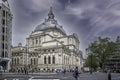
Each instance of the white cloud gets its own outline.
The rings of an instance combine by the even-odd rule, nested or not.
[[[81,38],[80,37],[80,41],[82,41],[82,45],[80,45],[80,46],[83,51],[88,44],[89,43],[97,36],[99,36],[99,33],[101,33],[107,29],[109,29],[115,26],[120,26],[120,0],[76,0],[77,2],[66,4],[59,3],[59,1],[57,0],[28,0],[30,2],[27,2],[27,0],[20,0],[20,1],[18,0],[18,2],[17,4],[19,5],[12,4],[12,6],[17,7],[16,9],[19,15],[22,19],[20,20],[21,19],[19,17],[18,22],[20,24],[20,22],[23,23],[23,25],[24,26],[30,26],[22,22],[27,21],[30,23],[34,23],[35,20],[35,24],[37,23],[36,21],[40,19],[36,19],[36,17],[40,17],[42,16],[41,20],[43,20],[44,19],[43,14],[45,14],[46,11],[48,11],[50,6],[54,7],[54,11],[56,11],[55,13],[56,17],[59,17],[58,20],[59,23],[61,18],[61,24],[67,24],[62,27],[67,29],[64,29],[68,32],[72,33],[73,31],[77,33]],[[17,24],[14,26],[18,28],[16,30],[15,34],[13,36],[14,38],[14,43],[16,43],[20,41],[23,41],[24,43],[26,36],[25,38],[25,34],[23,37],[21,33],[18,33],[20,31],[17,26],[20,26]],[[88,22],[89,23],[86,23],[81,26],[79,21],[82,21],[82,19],[84,24],[85,19],[89,19]],[[21,12],[28,17],[29,17],[28,20],[25,17],[25,20],[23,20],[24,18],[22,13],[21,15]],[[18,35],[22,38],[24,38],[25,39],[18,40],[16,36]],[[84,37],[81,37],[81,35],[84,34]],[[27,28],[21,27],[19,28],[23,28],[25,29]],[[39,14],[41,15],[36,15],[36,13]],[[32,28],[31,30],[28,30],[31,32]],[[20,2],[22,3],[19,4],[19,2]],[[18,21],[17,20],[13,19],[16,21]],[[15,0],[16,2],[17,2],[17,0]],[[26,14],[26,12],[28,12],[28,13]],[[31,21],[34,20],[33,22]],[[27,16],[29,15],[31,16]],[[39,20],[38,22],[40,22]],[[19,30],[18,32],[17,30]],[[24,6],[21,6],[22,5]],[[113,33],[114,35],[114,32]],[[17,33],[17,35],[16,34]]]
[[[55,6],[60,7],[60,5],[58,1],[56,0],[31,0],[33,4],[31,6],[33,10],[37,11],[41,11],[49,9],[50,6],[55,7]]]
[[[0,0],[0,3],[2,3],[2,0]]]

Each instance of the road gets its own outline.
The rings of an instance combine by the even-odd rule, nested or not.
[[[3,74],[2,77],[0,74],[0,78],[2,78],[0,80],[71,80],[75,80],[73,76],[71,75],[74,73],[65,73],[67,74],[59,73],[60,74],[52,73],[45,73],[31,74],[27,75],[21,74],[9,73],[5,73],[7,74]],[[109,80],[107,78],[107,74],[105,73],[95,73],[91,74],[87,73],[81,73],[79,77],[79,80]],[[111,76],[112,76],[112,80],[120,80],[120,74],[112,73]]]

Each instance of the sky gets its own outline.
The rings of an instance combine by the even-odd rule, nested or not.
[[[113,40],[115,40],[118,35],[120,35],[120,0],[8,0],[10,5],[11,11],[13,15],[13,25],[12,30],[13,28],[12,37],[12,45],[15,46],[20,42],[24,45],[26,44],[26,39],[35,28],[38,25],[42,23],[47,16],[50,6],[52,6],[55,17],[60,25],[62,25],[64,29],[68,35],[75,33],[78,35],[80,42],[80,50],[82,50],[84,57],[86,56],[86,52],[85,50],[88,46],[88,45],[99,37],[99,36],[104,37],[109,37]]]

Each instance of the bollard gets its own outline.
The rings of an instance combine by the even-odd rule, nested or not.
[[[109,71],[108,76],[108,80],[111,80],[111,73]]]

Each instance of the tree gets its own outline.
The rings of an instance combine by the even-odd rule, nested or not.
[[[95,71],[96,71],[98,66],[99,66],[98,61],[99,60],[95,57],[97,56],[91,55],[90,54],[87,58],[85,64],[86,62],[86,66],[88,66]]]
[[[99,66],[102,67],[100,68],[104,70],[105,66],[104,65],[107,60],[109,54],[113,52],[115,48],[115,44],[109,40],[111,39],[107,37],[105,38],[98,37],[98,41],[94,41],[94,42],[90,44],[90,46],[86,49],[89,55],[91,54],[95,56],[96,56],[97,62],[98,60]],[[88,57],[89,57],[89,56],[88,55]]]

